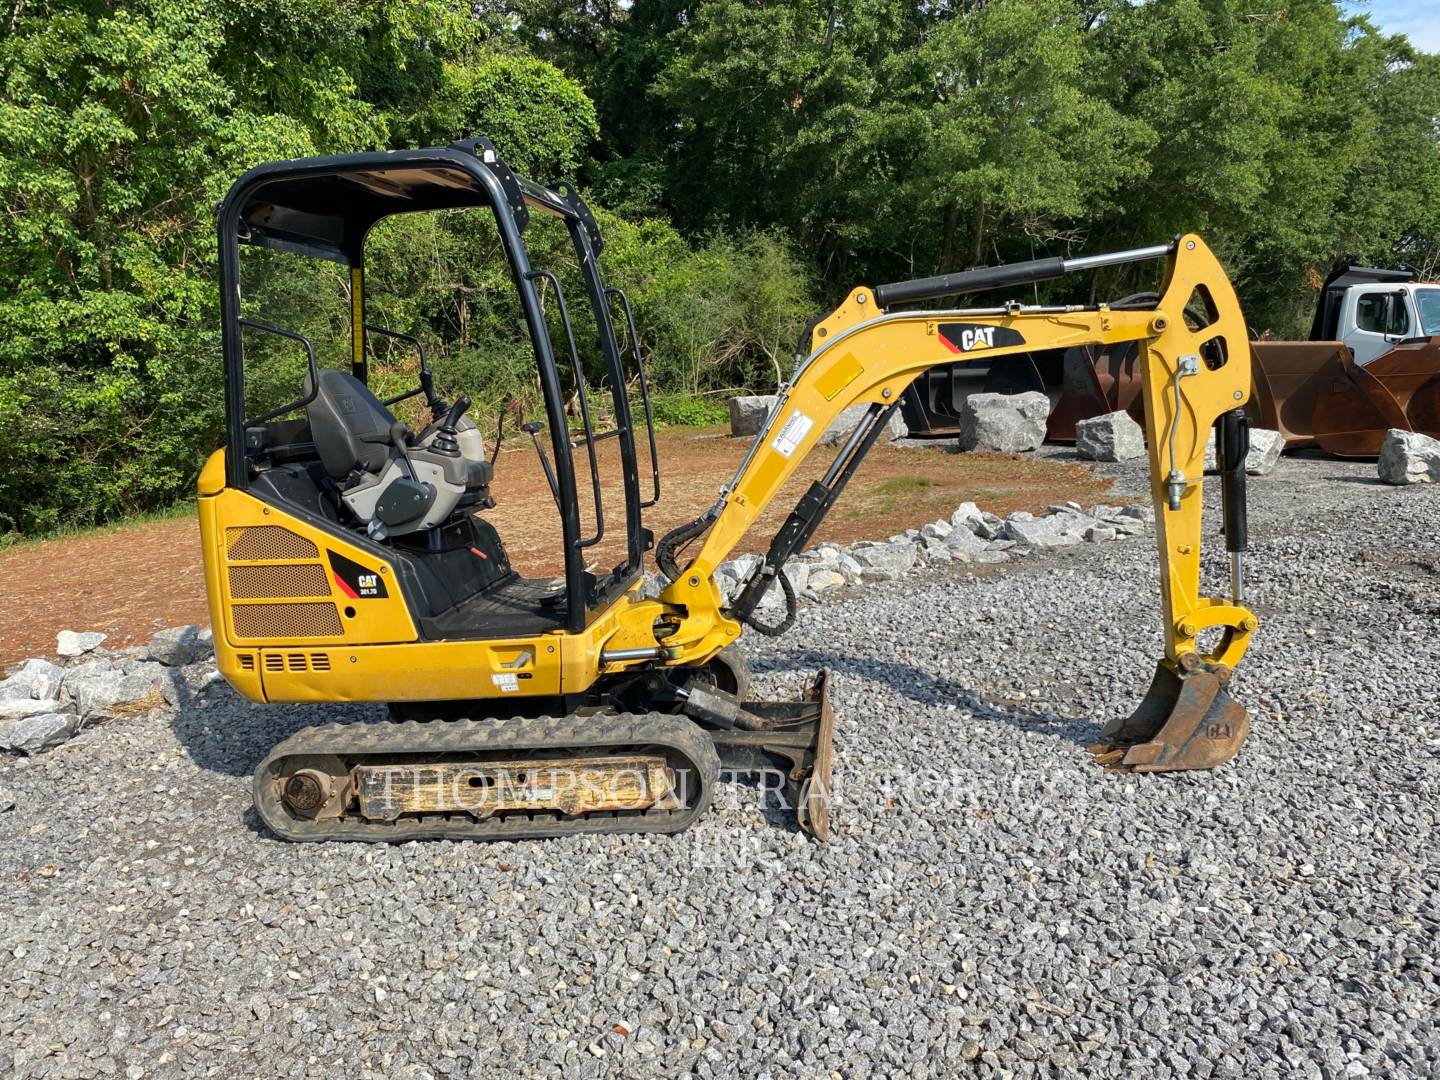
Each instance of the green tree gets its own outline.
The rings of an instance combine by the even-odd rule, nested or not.
[[[573,168],[596,125],[588,100],[574,83],[538,60],[485,53],[486,26],[464,7],[434,0],[391,0],[358,6],[306,0],[249,0],[221,5],[185,0],[150,0],[126,5],[72,0],[16,9],[0,43],[0,192],[7,212],[0,219],[0,424],[0,529],[32,530],[102,519],[170,501],[187,492],[205,452],[216,444],[223,413],[216,314],[213,207],[236,176],[254,164],[279,158],[445,140],[478,128],[498,133],[518,161],[548,170]],[[437,72],[444,90],[418,109],[401,74],[409,70],[420,80]]]

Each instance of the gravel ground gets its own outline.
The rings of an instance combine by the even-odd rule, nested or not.
[[[1102,773],[1082,753],[1102,720],[1134,706],[1160,646],[1152,543],[1146,539],[1069,549],[982,572],[928,571],[807,608],[785,639],[749,643],[761,691],[788,696],[818,664],[834,668],[840,798],[831,844],[810,843],[745,787],[727,787],[708,816],[685,835],[486,845],[288,846],[257,830],[247,777],[268,746],[300,726],[337,717],[378,718],[375,708],[255,708],[217,687],[174,713],[112,722],[39,759],[0,762],[0,872],[0,1073],[15,1076],[450,1076],[495,1069],[501,1075],[957,1075],[1434,1076],[1440,1073],[1440,847],[1435,820],[1440,783],[1439,488],[1383,489],[1372,465],[1286,459],[1269,479],[1252,481],[1252,598],[1263,625],[1235,686],[1256,722],[1238,762],[1212,773],[1154,778]]]

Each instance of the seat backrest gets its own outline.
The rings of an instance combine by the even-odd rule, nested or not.
[[[347,372],[333,369],[320,370],[318,392],[306,408],[314,444],[327,473],[335,480],[343,480],[357,470],[377,475],[383,471],[390,456],[390,431],[396,418],[373,394],[364,383]],[[310,388],[308,375],[304,391],[308,397]]]

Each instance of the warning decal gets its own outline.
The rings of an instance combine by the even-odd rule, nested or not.
[[[799,410],[795,410],[771,443],[772,448],[786,458],[790,457],[813,425],[814,421]]]

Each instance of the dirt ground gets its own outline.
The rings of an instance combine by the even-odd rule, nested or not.
[[[58,630],[101,630],[112,648],[146,640],[158,628],[190,622],[209,623],[196,521],[188,517],[107,528],[50,541],[23,544],[0,554],[0,669],[29,656],[51,654]],[[815,542],[879,539],[946,515],[966,498],[1000,515],[1022,509],[1037,510],[1066,499],[1102,501],[1111,485],[1084,465],[999,455],[956,454],[937,448],[875,447],[821,528]],[[485,516],[500,530],[516,569],[529,576],[553,575],[561,570],[558,515],[532,446],[508,439],[496,459],[493,493],[498,505]],[[719,429],[673,429],[659,433],[663,499],[644,519],[657,536],[708,508],[741,461],[749,441],[729,438]],[[616,445],[602,442],[599,462],[608,535],[587,552],[595,566],[608,569],[624,557],[623,511]],[[763,550],[808,484],[823,475],[831,456],[821,452],[807,460],[745,539],[740,550]],[[577,452],[583,526],[592,531],[594,517],[584,452]],[[641,494],[649,493],[649,464],[641,449]]]

